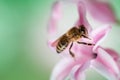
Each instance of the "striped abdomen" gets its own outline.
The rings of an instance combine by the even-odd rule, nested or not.
[[[61,53],[64,49],[65,50],[68,45],[70,41],[68,37],[65,35],[61,37],[56,47],[56,48],[57,53]]]

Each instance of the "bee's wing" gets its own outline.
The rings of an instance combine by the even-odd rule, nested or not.
[[[51,46],[53,47],[57,46],[57,44],[61,38],[65,35],[67,34],[63,34],[63,35],[54,41],[52,42]]]
[[[57,47],[56,46],[59,41],[59,39],[56,40],[51,43],[52,48],[53,47]]]

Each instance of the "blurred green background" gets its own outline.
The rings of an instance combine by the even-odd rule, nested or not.
[[[49,20],[51,8],[52,5],[55,0],[0,0],[0,80],[49,80],[49,78],[53,68],[58,61],[60,60],[60,56],[53,52],[48,47],[46,43],[47,39],[47,30],[46,32],[47,24],[48,20]],[[114,26],[111,32],[108,37],[105,41],[106,44],[103,44],[103,46],[112,48],[119,52],[120,53],[119,49],[120,43],[119,39],[120,39],[119,35],[120,33],[120,25],[114,25]],[[99,74],[93,70],[88,70],[87,75],[87,80],[107,80]],[[111,0],[112,3],[111,3],[118,19],[120,19],[120,9],[119,11],[120,5],[120,1],[118,0]]]

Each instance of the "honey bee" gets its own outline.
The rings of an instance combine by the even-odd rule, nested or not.
[[[85,38],[90,39],[88,36],[88,32],[85,26],[83,25],[78,26],[80,27],[73,27],[69,30],[67,31],[69,32],[67,32],[61,36],[58,40],[58,42],[56,46],[56,52],[59,53],[60,53],[66,49],[71,42],[71,44],[69,48],[69,52],[72,57],[76,57],[75,56],[71,50],[72,46],[73,46],[73,42],[77,42],[79,44],[89,45],[90,46],[95,44],[83,42],[79,42],[80,38],[83,38],[81,37]]]

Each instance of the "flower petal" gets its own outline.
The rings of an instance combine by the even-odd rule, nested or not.
[[[103,23],[109,23],[107,24],[115,22],[116,21],[115,14],[114,14],[112,9],[109,3],[107,2],[103,2],[99,0],[100,1],[96,0],[90,0],[87,5],[87,10],[88,8],[89,12],[93,18]]]
[[[75,61],[74,60],[70,58],[65,58],[67,59],[62,59],[55,67],[52,73],[51,78],[50,80],[64,80],[68,75],[74,66],[75,65]]]
[[[51,80],[64,80],[70,73],[74,68],[74,67],[79,66],[81,67],[77,70],[81,72],[83,72],[88,66],[89,68],[89,63],[92,58],[91,56],[87,57],[88,56],[79,56],[78,58],[78,56],[74,59],[70,57],[66,58],[63,58],[55,67],[53,71],[51,76]],[[79,73],[78,75],[76,71],[75,72],[76,77],[79,77]]]
[[[57,30],[56,28],[57,28],[58,21],[60,20],[61,16],[61,5],[59,1],[58,1],[54,3],[51,15],[48,25],[48,33],[49,37],[54,36]]]
[[[98,53],[97,51],[98,55],[97,57],[92,63],[92,64],[95,69],[96,70],[102,74],[104,76],[110,80],[118,80],[119,72],[120,74],[118,67],[116,63],[110,55],[105,51],[101,48],[98,48]]]
[[[48,42],[47,43],[50,48],[54,50],[58,40],[55,41],[55,35],[56,37],[58,23],[62,16],[62,12],[61,7],[62,5],[60,1],[56,1],[53,5],[53,6],[50,19],[48,25]]]
[[[78,74],[77,72],[75,79],[73,80],[86,80],[85,73],[83,72],[79,72]]]
[[[89,67],[90,63],[90,61],[89,61],[85,63],[79,67],[78,68],[75,72],[74,75],[74,80],[85,80],[85,70]]]
[[[116,62],[120,57],[119,53],[118,53],[112,49],[106,48],[107,49],[103,49],[110,54],[108,55],[111,55]]]
[[[78,8],[79,20],[78,20],[76,25],[84,25],[87,29],[89,33],[92,29],[92,28],[88,22],[86,16],[86,9],[85,4],[81,1],[79,2],[78,3]]]
[[[108,25],[105,25],[105,26],[95,29],[97,30],[92,31],[91,35],[95,44],[94,49],[93,47],[93,52],[95,50],[100,43],[104,40],[111,29],[112,27]]]
[[[119,67],[119,71],[120,69],[120,55],[115,51],[111,49],[107,48],[108,49],[103,49],[110,54],[115,61]]]

